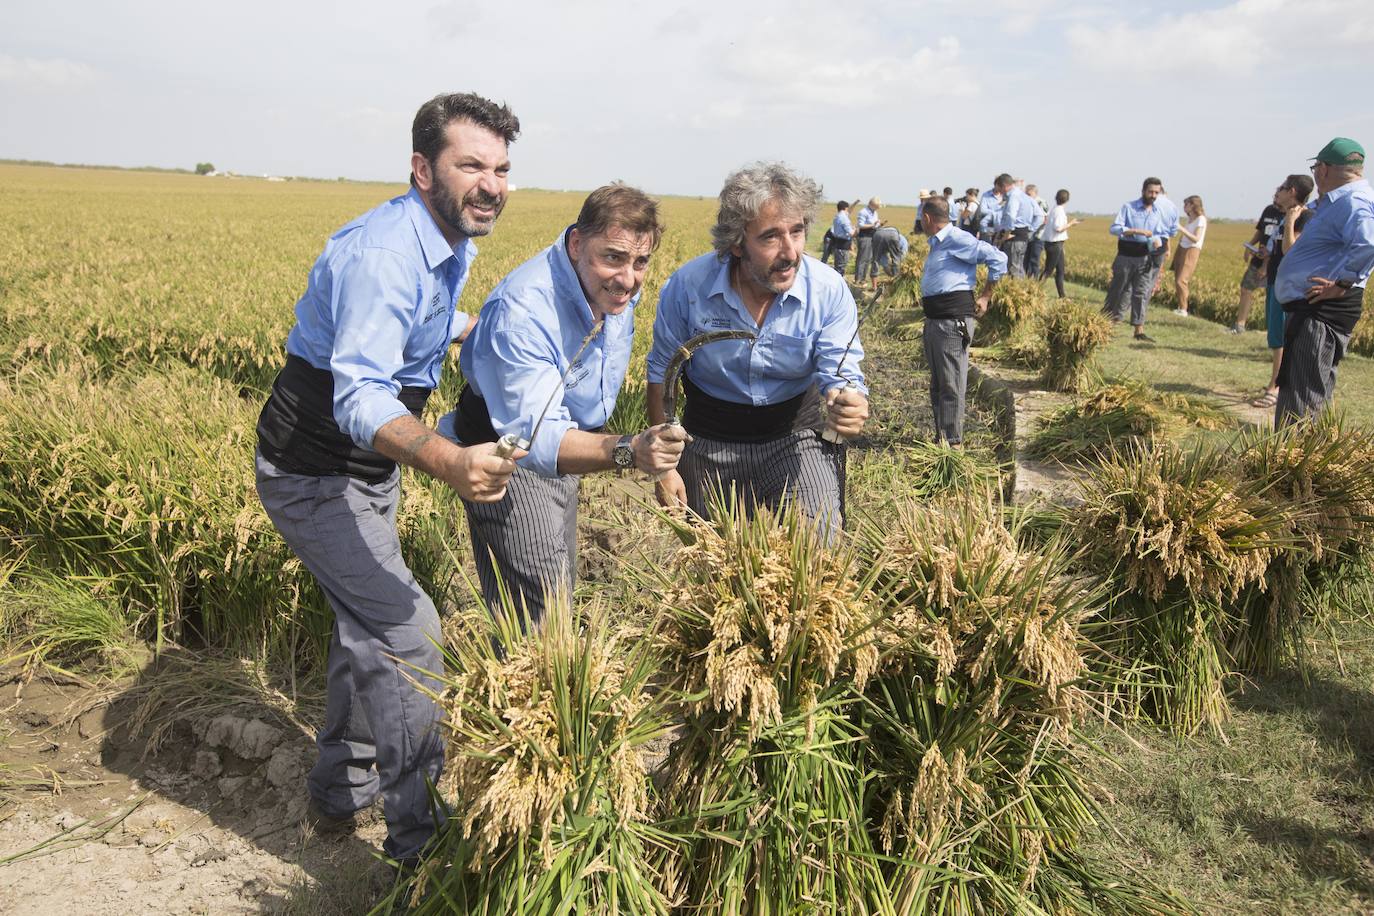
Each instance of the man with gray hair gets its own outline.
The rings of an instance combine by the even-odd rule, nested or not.
[[[1374,265],[1374,191],[1363,175],[1365,152],[1360,144],[1348,138],[1334,138],[1317,154],[1311,167],[1318,194],[1305,230],[1283,257],[1274,282],[1274,293],[1287,316],[1275,419],[1276,426],[1321,411],[1332,399],[1336,378],[1336,368],[1348,348],[1350,337],[1361,314],[1365,286]]]
[[[709,510],[708,492],[716,488],[742,502],[746,512],[795,500],[831,541],[843,526],[845,439],[859,435],[868,414],[856,304],[842,277],[805,255],[806,237],[822,192],[819,184],[780,163],[756,163],[730,175],[720,193],[718,217],[712,232],[714,251],[687,262],[661,288],[648,364],[648,407],[651,423],[664,422],[664,380],[671,358],[688,340],[708,331],[737,330],[756,335],[756,341],[722,340],[702,346],[687,364],[682,379],[686,401],[681,420],[692,437],[676,470],[658,480],[657,497],[664,506],[685,505],[703,517]],[[822,436],[821,401],[831,436]]]

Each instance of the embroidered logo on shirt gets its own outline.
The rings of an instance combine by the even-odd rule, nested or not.
[[[589,375],[589,371],[582,360],[580,360],[571,366],[568,372],[564,388],[569,390],[575,388],[584,379]]]
[[[448,308],[441,304],[441,293],[436,292],[430,304],[430,310],[424,319],[423,324],[427,324],[434,319],[448,313]]]

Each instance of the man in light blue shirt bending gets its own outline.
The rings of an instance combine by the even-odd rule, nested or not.
[[[307,779],[307,818],[318,832],[343,832],[356,826],[355,814],[383,798],[387,830],[384,852],[403,864],[414,864],[435,829],[429,786],[439,781],[444,745],[431,692],[441,689],[431,673],[444,671],[438,613],[402,558],[396,524],[401,463],[445,482],[469,501],[501,500],[515,465],[487,445],[459,449],[419,421],[452,342],[466,334],[470,320],[455,308],[477,251],[471,238],[489,234],[507,198],[508,147],[519,133],[519,122],[507,107],[467,93],[436,96],[419,109],[412,124],[411,190],[347,224],[332,236],[312,269],[286,344],[287,360],[258,419],[257,489],[267,514],[301,562],[318,580],[335,614],[328,654],[325,721],[317,737],[318,759]]]
[[[1333,397],[1337,366],[1346,352],[1352,332],[1361,315],[1366,284],[1374,265],[1374,191],[1363,175],[1365,152],[1360,144],[1348,138],[1334,138],[1318,153],[1311,168],[1319,196],[1311,206],[1312,214],[1300,236],[1283,257],[1274,282],[1274,293],[1286,315],[1283,356],[1279,372],[1279,390],[1274,423],[1278,425],[1321,411]]]
[[[1153,342],[1144,331],[1145,311],[1154,289],[1159,263],[1154,255],[1156,251],[1178,232],[1178,214],[1171,204],[1158,204],[1163,191],[1162,181],[1154,176],[1144,180],[1140,197],[1123,205],[1108,231],[1118,239],[1116,256],[1112,265],[1112,277],[1102,311],[1118,322],[1123,318],[1128,304],[1135,341]]]
[[[922,217],[922,227],[930,242],[921,282],[922,307],[924,311],[923,344],[930,371],[930,391],[937,438],[953,446],[962,445],[969,349],[974,335],[975,320],[986,312],[994,285],[1007,273],[1007,254],[950,223],[949,200],[938,196],[926,202]],[[988,266],[987,278],[983,289],[975,297],[976,275],[979,263]]]
[[[692,435],[678,471],[658,480],[657,496],[662,505],[686,505],[699,515],[708,515],[713,489],[742,502],[746,512],[794,500],[817,524],[826,538],[835,538],[843,526],[845,439],[859,435],[868,414],[856,304],[843,278],[804,254],[807,232],[820,199],[820,185],[780,163],[756,163],[729,176],[721,193],[717,221],[712,230],[714,251],[687,262],[674,273],[661,291],[648,361],[648,406],[652,422],[665,420],[664,389],[666,370],[675,352],[692,337],[714,330],[738,330],[756,334],[756,341],[724,340],[705,344],[687,363],[682,377],[685,399],[681,422]]]
[[[630,436],[603,432],[615,408],[631,356],[635,308],[652,254],[663,235],[657,203],[637,189],[614,183],[594,191],[586,199],[577,220],[552,245],[511,272],[491,293],[459,355],[466,382],[456,410],[441,421],[440,430],[466,445],[495,441],[506,434],[530,443],[500,502],[465,501],[480,584],[489,609],[501,611],[503,590],[510,594],[516,611],[532,622],[541,619],[552,591],[571,592],[575,583],[577,498],[582,473],[635,468],[657,476],[675,469],[687,434],[679,427],[655,427]]]

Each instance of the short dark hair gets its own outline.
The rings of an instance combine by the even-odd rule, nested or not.
[[[850,206],[848,202],[844,200],[837,201],[836,207],[837,211],[842,211],[847,210]]]
[[[1306,203],[1314,188],[1314,182],[1309,174],[1289,174],[1285,180],[1282,186],[1295,192],[1299,204]]]
[[[1141,190],[1143,195],[1145,189],[1152,185],[1158,185],[1163,192],[1163,184],[1161,179],[1157,177],[1147,177],[1142,183]]]
[[[946,186],[943,190],[944,196],[947,198],[952,195],[953,191],[951,187]]]
[[[1014,178],[1008,173],[1000,173],[994,180],[994,186],[1009,186],[1014,184]]]
[[[579,235],[588,237],[606,234],[609,229],[618,227],[636,235],[651,235],[653,249],[657,248],[664,231],[658,208],[658,202],[640,190],[620,182],[615,182],[595,190],[585,199],[576,223]]]
[[[425,102],[418,110],[412,124],[412,149],[432,164],[447,146],[446,128],[455,120],[465,120],[484,128],[503,138],[507,145],[516,141],[520,131],[519,120],[504,103],[499,104],[473,93],[442,93]]]
[[[979,189],[975,187],[971,187],[966,190],[965,194],[967,195],[971,194],[975,196],[979,194]]]
[[[1057,205],[1062,205],[1070,199],[1069,191],[1065,189],[1059,189],[1055,195],[1055,201]]]
[[[949,221],[950,212],[948,199],[943,196],[933,196],[926,199],[923,203],[921,212],[923,216],[927,216],[936,221],[945,222]]]

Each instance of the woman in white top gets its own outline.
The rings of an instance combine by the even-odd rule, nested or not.
[[[1175,277],[1176,298],[1178,303],[1175,314],[1188,316],[1189,283],[1196,269],[1206,232],[1207,221],[1201,198],[1195,194],[1186,198],[1183,203],[1185,213],[1189,221],[1179,227],[1180,242],[1175,252],[1171,267]]]
[[[1059,298],[1065,298],[1064,282],[1066,269],[1064,251],[1069,229],[1079,224],[1082,220],[1074,219],[1070,220],[1064,205],[1070,198],[1069,191],[1060,188],[1055,194],[1055,205],[1048,215],[1042,232],[1046,259],[1039,279],[1043,280],[1053,273]]]

